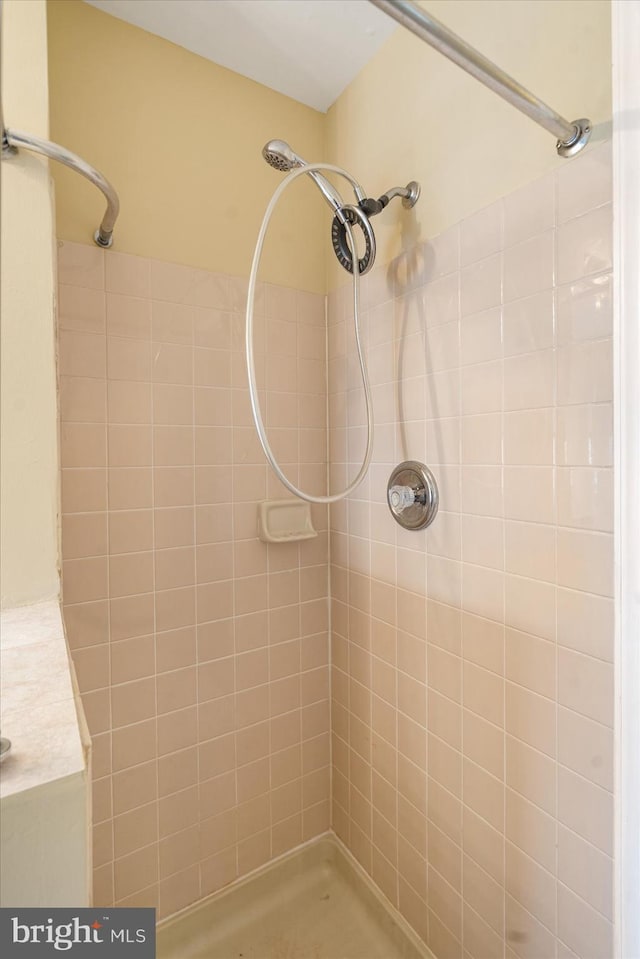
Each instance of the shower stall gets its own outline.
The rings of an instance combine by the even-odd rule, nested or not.
[[[402,24],[323,113],[191,51],[187,42],[141,20],[151,3],[46,3],[51,140],[4,108],[3,169],[34,153],[49,157],[56,191],[58,392],[60,441],[62,599],[67,639],[92,743],[92,902],[96,907],[153,906],[162,959],[224,956],[410,959],[629,959],[632,933],[622,850],[622,741],[618,736],[623,649],[613,616],[623,606],[614,497],[622,467],[613,443],[620,388],[613,306],[622,296],[614,266],[609,4],[432,0],[426,8],[400,0],[370,4]]]

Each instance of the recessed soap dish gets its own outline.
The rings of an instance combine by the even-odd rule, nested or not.
[[[313,538],[318,535],[312,524],[309,503],[291,499],[264,501],[258,505],[258,534],[261,541],[269,543],[280,543],[291,542]]]

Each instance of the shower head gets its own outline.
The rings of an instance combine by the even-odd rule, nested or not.
[[[304,165],[304,161],[297,155],[285,141],[274,139],[265,144],[262,150],[262,155],[268,164],[280,172],[289,172],[294,168]]]
[[[263,147],[262,154],[267,163],[279,172],[288,173],[295,168],[306,166],[306,161],[292,150],[290,146],[286,141],[275,139],[270,141]],[[337,191],[327,179],[315,171],[311,171],[309,175],[316,183],[328,203],[336,214],[345,206],[344,200]]]

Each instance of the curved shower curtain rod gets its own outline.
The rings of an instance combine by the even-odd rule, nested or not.
[[[7,159],[18,152],[19,147],[42,155],[59,162],[80,174],[100,189],[107,202],[107,208],[100,225],[94,234],[94,242],[102,248],[111,247],[113,240],[113,230],[119,211],[119,198],[115,189],[102,173],[74,153],[55,143],[19,131],[7,129],[2,125],[2,160]]]
[[[584,118],[573,121],[568,121],[497,66],[490,60],[422,8],[409,0],[370,0],[371,3],[423,40],[551,133],[557,137],[557,153],[563,157],[570,157],[581,151],[590,139],[592,128],[590,120]]]

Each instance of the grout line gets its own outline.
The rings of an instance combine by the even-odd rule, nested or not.
[[[196,686],[196,778],[198,813],[198,836],[200,842],[200,824],[201,820],[200,799],[201,768],[200,763],[200,731],[199,727],[200,679],[199,628],[198,603],[198,551],[196,527],[197,508],[196,503],[197,448],[196,443],[196,379],[195,308],[191,313],[191,432],[193,471],[192,494],[193,503],[192,510],[193,566],[194,594],[194,619]],[[200,856],[197,863],[199,896],[202,897],[202,872]]]
[[[111,545],[110,518],[111,510],[110,506],[109,469],[109,424],[110,417],[109,402],[108,347],[109,340],[106,319],[106,292],[104,292],[105,310],[105,322],[104,339],[105,361],[104,384],[105,398],[105,475],[106,497],[105,511],[106,525],[106,556],[107,600],[106,610],[107,624],[107,638],[109,646],[109,736],[110,770],[111,836],[112,884],[112,901],[115,901],[115,846],[114,813],[115,803],[113,777],[114,771],[113,742],[113,722],[111,694],[112,682],[111,625],[111,577],[110,573]],[[103,281],[106,288],[106,279],[103,252]],[[90,840],[93,841],[93,821]]]
[[[327,655],[329,722],[329,826],[333,829],[334,773],[334,758],[332,721],[333,709],[333,628],[332,579],[332,528],[333,522],[331,505],[327,504],[325,516],[327,543],[326,603],[327,607]],[[330,335],[329,324],[330,315],[329,294],[325,294],[324,301],[325,327],[324,333],[325,347],[325,370],[326,392],[325,416],[326,456],[325,478],[326,490],[330,491],[331,431],[330,357],[329,344]]]
[[[558,505],[558,364],[558,345],[557,284],[559,265],[558,231],[559,195],[559,183],[557,175],[554,175],[554,220],[553,243],[553,269],[554,291],[551,305],[552,317],[553,367],[553,384],[552,437],[552,456],[553,468],[552,479],[553,501],[553,517],[556,527],[556,532],[553,545],[554,581],[555,702],[554,716],[555,726],[555,736],[554,827],[555,839],[554,860],[555,871],[554,906],[555,910],[553,931],[556,956],[558,948],[559,902],[559,885],[557,879],[559,872],[559,838],[560,834],[559,813],[559,713],[559,701],[560,653],[558,641],[558,536],[559,528]]]
[[[459,422],[457,458],[460,465],[458,472],[458,500],[460,513],[462,508],[462,478],[463,448],[462,412],[463,408],[462,373],[462,331],[464,319],[462,309],[462,291],[461,232],[459,227],[456,232],[457,258],[458,267],[456,272],[458,340],[457,405]],[[460,801],[459,824],[460,828],[459,853],[461,913],[460,943],[463,954],[465,949],[465,937],[464,906],[465,902],[464,863],[463,803],[464,793],[464,726],[463,722],[465,697],[464,668],[464,659],[460,654],[460,708],[461,712],[459,769],[460,775]],[[460,517],[458,532],[458,553],[461,558],[463,554],[462,519]],[[461,609],[464,585],[464,566],[461,566],[460,581],[460,607]],[[427,718],[427,730],[430,725]]]
[[[507,666],[506,601],[507,547],[505,497],[506,465],[505,425],[506,421],[505,358],[505,255],[504,247],[505,233],[505,204],[501,202],[500,209],[501,216],[500,289],[500,326],[501,358],[501,380],[500,425],[501,433],[500,478],[501,496],[502,568],[503,572],[501,617],[503,674],[502,681],[503,693],[502,716],[502,748],[503,752],[502,763],[502,858],[503,872],[502,907],[503,927],[501,932],[503,955],[506,956],[507,938],[506,926],[507,918],[507,866],[506,819],[507,797],[507,717],[506,674]]]
[[[158,748],[159,734],[157,702],[157,678],[158,674],[157,665],[157,626],[156,603],[156,546],[155,523],[155,462],[156,458],[155,441],[155,417],[156,413],[154,389],[152,385],[151,390],[151,488],[151,535],[153,612],[153,659],[154,683],[155,753],[155,784],[156,788],[155,801],[156,831],[156,857],[158,900],[158,908],[161,909],[160,896],[161,874],[160,851],[160,793]],[[153,382],[153,339],[151,330],[149,341],[149,349],[151,364],[150,377]]]

